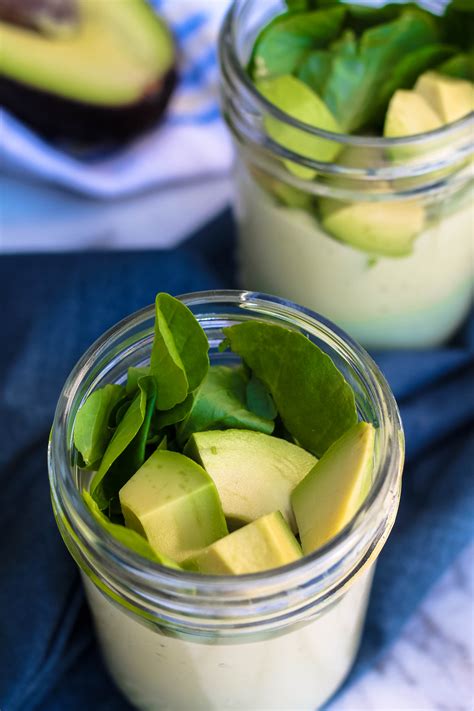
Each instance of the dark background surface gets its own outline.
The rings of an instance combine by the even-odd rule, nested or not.
[[[7,256],[0,257],[0,303],[3,308],[0,399],[0,482],[3,511],[0,521],[0,551],[2,566],[0,589],[0,706],[3,711],[63,711],[90,708],[96,711],[118,711],[129,708],[109,681],[96,647],[77,572],[57,532],[50,505],[46,461],[47,440],[57,399],[67,374],[85,349],[105,330],[130,313],[153,302],[158,290],[174,293],[235,286],[233,255],[235,229],[227,212],[173,251]],[[402,503],[394,530],[380,557],[362,646],[353,674],[358,675],[392,641],[430,587],[474,535],[474,319],[473,315],[449,345],[433,351],[380,353],[374,355],[388,379],[399,402],[406,432],[407,456]]]

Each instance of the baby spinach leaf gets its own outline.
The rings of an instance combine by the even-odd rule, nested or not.
[[[443,36],[446,42],[455,44],[461,48],[468,51],[473,49],[474,41],[474,2],[471,0],[452,0],[446,8],[442,20],[442,26]]]
[[[126,391],[128,395],[134,395],[138,388],[138,379],[144,376],[149,375],[149,367],[129,367],[127,374]]]
[[[159,564],[176,569],[181,569],[177,563],[167,556],[154,551],[151,547],[146,539],[137,532],[122,525],[111,522],[107,517],[100,509],[95,501],[87,491],[83,490],[82,495],[85,502],[97,522],[113,537],[126,547],[132,550],[139,555],[152,561]]]
[[[175,424],[184,420],[189,413],[193,405],[194,399],[193,393],[190,393],[183,402],[179,403],[169,410],[165,411],[157,411],[154,416],[154,425],[158,431],[167,426]]]
[[[230,340],[232,351],[238,354],[270,391],[282,421],[284,425],[301,446],[320,457],[330,445],[357,421],[354,393],[330,358],[304,335],[277,325],[254,321],[239,324],[224,329],[225,336]]]
[[[101,460],[112,434],[108,427],[110,414],[117,402],[122,398],[124,391],[121,385],[109,384],[91,393],[77,414],[74,426],[74,445],[82,457],[85,467],[94,468]]]
[[[180,424],[177,429],[178,442],[183,445],[194,432],[216,429],[226,429],[230,428],[254,430],[268,434],[272,433],[274,426],[272,419],[263,417],[248,409],[246,402],[246,388],[248,379],[244,369],[240,367],[218,366],[212,366],[195,396],[193,406],[187,417]]]
[[[288,10],[292,12],[301,11],[307,10],[311,8],[311,4],[310,0],[286,0],[286,4],[288,8]]]
[[[299,11],[320,10],[342,5],[346,11],[346,25],[354,29],[357,33],[361,33],[369,27],[384,23],[396,18],[400,13],[406,9],[418,8],[416,3],[391,3],[381,6],[361,5],[350,3],[346,3],[345,0],[287,0],[287,5],[291,11]]]
[[[252,373],[246,387],[246,401],[248,409],[250,410],[259,416],[269,420],[274,420],[278,413],[272,397],[270,393],[260,379],[255,376],[256,375]]]
[[[390,22],[396,19],[404,12],[408,10],[413,10],[417,11],[421,8],[415,3],[392,3],[378,7],[363,5],[352,4],[348,5],[347,26],[354,30],[357,35],[361,35],[366,30],[372,27]]]
[[[157,382],[157,410],[168,410],[185,400],[188,394],[199,386],[209,369],[208,343],[205,333],[190,310],[181,302],[168,294],[160,293],[156,298],[155,336],[151,355],[150,372]]]
[[[152,415],[155,409],[156,395],[156,385],[154,379],[149,376],[141,378],[138,382],[139,391],[125,413],[106,449],[99,468],[91,482],[91,494],[101,509],[106,508],[113,497],[143,463],[145,456],[145,451]]]
[[[230,343],[227,338],[223,338],[221,342],[219,343],[218,347],[218,351],[219,353],[223,353],[224,352],[230,348]]]
[[[327,46],[333,40],[338,36],[345,16],[345,9],[341,6],[310,12],[297,13],[291,12],[278,16],[263,29],[255,44],[249,66],[250,75],[255,79],[293,73],[309,51]]]
[[[126,395],[121,398],[117,402],[111,412],[109,418],[108,424],[111,431],[113,432],[119,424],[123,418],[134,397]]]
[[[474,52],[470,53],[460,53],[444,62],[436,68],[438,72],[457,78],[474,82]]]
[[[311,88],[319,95],[323,93],[327,77],[331,69],[332,59],[331,53],[327,50],[320,50],[309,53],[301,63],[296,74],[297,78],[306,84]]]

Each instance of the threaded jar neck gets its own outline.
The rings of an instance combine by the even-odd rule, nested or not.
[[[361,509],[344,530],[324,547],[292,564],[273,570],[245,576],[208,576],[172,570],[143,559],[111,538],[91,515],[80,494],[80,472],[75,465],[73,442],[74,421],[79,407],[93,390],[109,382],[124,382],[128,367],[142,365],[148,361],[153,340],[154,310],[150,307],[131,316],[112,328],[90,347],[72,371],[59,398],[49,445],[49,472],[53,504],[59,528],[71,553],[86,574],[113,599],[136,614],[157,624],[197,635],[235,635],[275,630],[317,614],[343,594],[357,576],[378,553],[392,527],[398,505],[403,461],[403,435],[397,406],[386,381],[368,354],[341,331],[317,314],[281,299],[246,291],[212,291],[181,296],[181,300],[190,308],[208,336],[211,362],[219,362],[218,346],[223,337],[222,328],[252,319],[276,323],[301,331],[329,354],[354,390],[360,417],[377,425],[377,452],[373,486]]]

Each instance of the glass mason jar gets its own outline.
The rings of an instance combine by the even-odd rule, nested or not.
[[[73,427],[78,408],[93,390],[110,382],[124,383],[128,367],[148,363],[153,339],[154,308],[143,309],[112,328],[88,350],[70,374],[58,401],[49,447],[49,471],[54,513],[65,543],[80,569],[102,652],[114,680],[131,703],[140,709],[207,710],[295,709],[308,711],[321,705],[339,687],[354,661],[362,629],[375,561],[392,527],[399,502],[404,446],[398,409],[387,383],[367,353],[336,328],[312,312],[279,299],[249,292],[218,291],[192,294],[181,297],[196,316],[209,338],[211,363],[231,363],[236,356],[218,352],[223,327],[253,319],[276,323],[303,332],[331,356],[354,390],[360,417],[378,426],[373,487],[358,513],[340,534],[321,549],[285,567],[256,574],[240,576],[207,576],[169,569],[143,559],[108,536],[91,515],[79,494],[88,474],[77,468],[73,451]]]
[[[233,136],[237,154],[235,167],[236,213],[239,230],[240,281],[243,287],[273,293],[305,305],[327,316],[368,348],[429,347],[440,344],[452,335],[468,312],[474,296],[474,217],[472,193],[473,114],[429,133],[394,139],[336,134],[311,127],[282,112],[260,95],[245,71],[253,44],[261,28],[285,8],[284,0],[235,0],[224,23],[220,39],[221,91],[223,114]],[[323,142],[326,150],[332,145],[337,162],[324,162],[315,159]],[[275,125],[287,138],[286,147],[273,140]],[[304,146],[304,155],[287,145]]]

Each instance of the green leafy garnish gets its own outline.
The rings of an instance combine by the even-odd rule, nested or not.
[[[106,449],[98,470],[94,476],[91,485],[91,494],[101,509],[105,509],[112,498],[141,465],[145,459],[145,451],[150,425],[156,402],[156,386],[154,378],[147,376],[141,378],[138,382],[139,391],[126,411]]]
[[[209,366],[208,350],[209,346],[205,333],[189,309],[181,302],[167,294],[161,293],[156,298],[155,336],[151,355],[150,372],[157,384],[157,409],[167,410],[184,401],[188,394],[198,387],[207,373]]]
[[[472,0],[451,0],[446,9],[442,21],[443,35],[446,42],[455,44],[462,49],[472,52],[474,41],[474,4]]]
[[[109,441],[114,431],[108,427],[110,415],[116,404],[123,397],[124,391],[121,385],[109,384],[104,387],[92,393],[79,410],[76,417],[74,431],[74,445],[81,454],[85,467],[94,468],[99,464],[106,449]]]
[[[138,380],[142,377],[150,374],[149,367],[129,367],[127,373],[126,391],[129,396],[135,394],[138,388]]]
[[[180,424],[177,429],[178,442],[184,445],[192,433],[214,429],[246,429],[271,434],[274,428],[273,418],[262,416],[251,410],[247,405],[247,391],[248,377],[243,367],[213,366],[209,371],[195,397],[193,405],[188,415]]]
[[[166,411],[159,411],[155,414],[154,423],[157,429],[160,430],[168,426],[176,424],[184,420],[191,410],[194,402],[194,396],[191,392],[183,402],[179,403],[172,408]]]
[[[133,397],[129,395],[125,395],[118,400],[111,412],[109,418],[109,427],[113,433],[114,429],[115,430],[120,423],[129,407],[133,399]]]
[[[357,421],[354,393],[330,358],[304,335],[276,325],[259,322],[246,322],[224,329],[225,336],[230,340],[232,351],[239,354],[247,365],[264,384],[271,394],[284,425],[301,446],[320,457],[330,445]]]
[[[100,509],[95,501],[87,491],[83,490],[82,495],[84,500],[92,514],[101,526],[113,537],[126,547],[132,550],[139,555],[152,561],[171,568],[177,569],[181,569],[177,563],[164,554],[160,554],[153,550],[146,539],[137,532],[122,525],[111,522],[107,517]]]
[[[311,88],[319,95],[323,93],[328,74],[331,71],[332,61],[331,53],[325,50],[311,52],[301,63],[296,74],[297,78],[306,84]]]
[[[274,420],[278,413],[272,397],[270,393],[261,380],[252,373],[246,387],[246,400],[248,409],[263,418],[270,420]]]
[[[474,82],[474,51],[470,54],[466,53],[460,53],[444,62],[437,67],[438,72],[457,78]]]
[[[286,13],[275,18],[270,24],[265,27],[256,41],[249,66],[249,70],[254,79],[266,78],[277,75],[293,73],[311,50],[325,47],[338,36],[344,19],[345,11],[344,7],[336,7],[326,10],[303,13]]]

